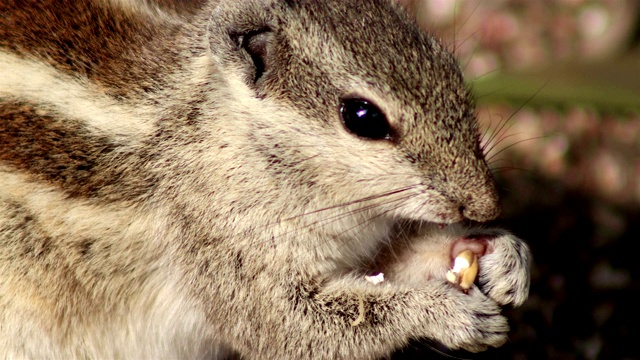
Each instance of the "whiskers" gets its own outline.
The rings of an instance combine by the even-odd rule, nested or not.
[[[419,194],[417,189],[423,185],[419,182],[376,194],[298,214],[271,222],[262,229],[255,230],[274,235],[265,237],[263,241],[271,241],[276,242],[278,246],[287,246],[301,238],[310,243],[304,244],[316,249],[331,246],[332,253],[336,251],[343,254],[352,252],[351,261],[359,262],[360,267],[365,268],[377,251],[390,241],[391,222],[386,221],[384,217],[391,217],[393,213],[406,206],[407,202]],[[316,232],[312,237],[308,234]],[[351,265],[357,266],[357,262]]]
[[[281,220],[279,223],[286,222],[294,222],[302,225],[282,234],[284,235],[305,230],[312,231],[321,227],[327,227],[347,219],[359,218],[358,224],[350,226],[343,230],[335,233],[336,237],[364,226],[404,206],[405,202],[417,194],[410,192],[421,184],[414,184],[378,194],[361,198],[356,200],[345,202],[292,216]],[[380,208],[386,209],[378,213],[374,210]],[[374,214],[369,216],[366,214]]]
[[[519,138],[522,133],[508,133],[515,124],[515,116],[537,96],[544,87],[543,85],[531,95],[506,118],[502,118],[493,129],[491,123],[485,130],[479,139],[481,145],[481,149],[485,157],[486,162],[491,167],[493,174],[511,170],[521,170],[528,171],[528,169],[509,166],[493,167],[498,162],[505,160],[497,157],[502,154],[507,150],[525,142],[537,140],[545,138],[547,136],[539,136],[520,139],[503,146],[498,149],[498,145],[503,145],[503,142],[511,138]]]
[[[356,200],[345,202],[340,204],[334,205],[319,209],[293,216],[288,218],[283,219],[282,221],[286,221],[323,212],[326,212],[330,210],[341,208],[345,208],[354,205],[368,202],[389,197],[393,195],[405,192],[415,188],[421,184],[416,184],[393,190],[383,193],[365,197]],[[358,210],[354,210],[357,212],[364,211],[381,205],[383,204],[371,204],[373,205],[368,205]],[[398,200],[393,200],[390,202],[397,201]],[[352,212],[348,214],[354,214]]]

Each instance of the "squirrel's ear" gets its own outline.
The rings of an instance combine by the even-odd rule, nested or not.
[[[251,76],[248,80],[253,84],[257,84],[264,74],[270,70],[271,66],[273,66],[273,47],[274,35],[272,30],[268,29],[262,29],[242,35],[238,38],[238,42],[240,45],[240,49],[248,54],[251,60],[253,70]]]
[[[264,74],[272,67],[274,54],[275,28],[274,4],[267,1],[243,0],[223,0],[217,6],[212,13],[208,29],[208,36],[211,53],[221,69],[227,73],[239,73],[247,84],[252,87],[259,83]]]

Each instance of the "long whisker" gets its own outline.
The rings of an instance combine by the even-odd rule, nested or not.
[[[489,70],[482,74],[475,76],[475,78],[469,81],[472,83],[473,83],[482,78],[489,75],[500,71],[506,68],[503,66],[497,66],[497,67],[491,70]],[[478,98],[482,98],[484,96],[492,94],[500,90],[498,90],[490,92],[478,97]]]
[[[497,124],[496,128],[486,141],[483,147],[483,150],[486,155],[487,151],[487,147],[492,147],[496,144],[500,142],[500,140],[496,141],[494,140],[499,139],[503,136],[506,131],[508,131],[512,124],[508,124],[515,114],[515,112],[508,117],[503,119]]]
[[[393,174],[376,175],[375,177],[360,179],[356,180],[356,182],[361,182],[378,181],[385,178],[392,177],[404,177],[415,176],[415,173],[391,173]]]
[[[485,142],[485,138],[487,135],[493,124],[493,118],[490,112],[487,112],[487,115],[488,113],[490,123],[489,124],[485,129],[480,138],[479,141],[482,147],[481,147],[484,153],[486,154],[485,149],[488,144],[489,144],[489,140]]]
[[[413,196],[406,196],[401,198],[399,198],[392,202],[400,202],[400,203],[391,208],[384,211],[352,227],[341,232],[340,235],[351,231],[357,228],[359,228],[369,223],[378,218],[386,215],[400,208],[405,204],[406,200],[413,198]],[[391,201],[386,204],[392,203]]]
[[[374,216],[351,227],[345,230],[338,235],[347,234],[345,233],[351,232],[363,227],[372,222],[378,218],[386,215],[402,207],[405,201],[413,197],[411,195],[406,197],[402,198],[400,203],[391,208],[386,210],[381,213]],[[366,259],[362,258],[360,266],[366,266],[367,264],[365,263]],[[378,248],[378,254],[382,249],[383,248]]]
[[[453,15],[454,25],[453,23],[454,30],[453,39],[454,47],[452,53],[453,51],[454,55],[457,49],[456,43],[456,39],[458,34],[464,27],[470,19],[476,12],[480,5],[480,1],[478,3],[468,16],[466,17],[458,29],[457,26],[455,22],[457,17],[455,13]],[[455,12],[455,7],[454,10]]]
[[[305,216],[338,208],[345,207],[356,204],[389,196],[407,191],[414,188],[420,184],[415,184],[401,188],[384,193],[370,196],[355,200],[335,205],[330,206],[323,208],[300,214],[292,216],[288,218],[282,219],[282,221],[287,221],[296,219]]]
[[[461,67],[464,72],[466,72],[469,65],[473,59],[473,56],[477,51],[481,43],[477,42],[476,43],[471,52],[465,62]],[[458,45],[458,47],[462,45],[477,34],[477,31],[474,31],[473,33],[469,35],[470,36]]]
[[[325,225],[328,223],[335,222],[347,218],[351,217],[355,214],[365,212],[378,207],[386,205],[405,200],[412,197],[414,195],[408,195],[398,198],[390,199],[384,202],[377,203],[368,205],[354,210],[351,210],[336,214],[313,222],[285,233],[282,235],[302,230],[303,229],[312,228],[317,225]]]
[[[515,167],[507,166],[503,166],[505,167],[493,168],[492,171],[495,175],[496,174],[502,173],[507,171],[516,170],[528,172],[532,171],[531,170],[531,169]]]
[[[505,132],[509,130],[513,124],[513,123],[507,126],[511,121],[517,113],[518,113],[538,95],[546,85],[548,81],[537,90],[511,114],[506,120],[501,122],[500,126],[498,127],[494,133],[488,140],[487,144],[491,143],[497,137],[502,136]]]
[[[489,155],[499,144],[509,138],[519,135],[519,133],[514,133],[516,134],[512,134],[506,135],[500,138],[499,141],[496,142],[489,147],[490,148],[485,149],[485,155]],[[492,156],[489,157],[493,157],[493,154]]]
[[[487,160],[487,162],[491,162],[497,156],[506,150],[519,144],[524,142],[545,138],[549,137],[545,135],[540,136],[521,140],[513,143],[507,146],[506,146],[490,156]]]

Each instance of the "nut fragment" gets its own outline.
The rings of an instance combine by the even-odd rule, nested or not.
[[[365,280],[375,285],[384,282],[384,275],[383,273],[379,273],[379,274],[371,276],[365,276]]]
[[[477,275],[479,268],[476,254],[470,250],[464,250],[455,258],[453,269],[449,270],[446,275],[447,280],[452,283],[457,284],[463,289],[466,290],[470,289]]]

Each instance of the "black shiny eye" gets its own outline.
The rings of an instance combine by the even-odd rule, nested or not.
[[[343,123],[348,130],[359,137],[376,140],[388,140],[392,139],[393,132],[389,123],[386,117],[380,109],[375,105],[367,100],[355,98],[351,98],[342,100],[340,111]]]

